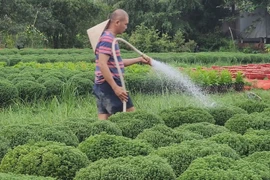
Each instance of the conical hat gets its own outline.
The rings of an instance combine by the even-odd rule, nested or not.
[[[106,28],[109,22],[109,19],[87,30],[87,32],[92,48],[95,54],[95,51],[97,44],[99,41],[99,39],[103,32]]]

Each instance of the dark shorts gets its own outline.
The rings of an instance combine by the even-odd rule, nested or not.
[[[95,84],[93,88],[93,92],[97,99],[97,103],[98,113],[101,114],[114,114],[118,112],[122,112],[123,110],[123,104],[122,102],[114,92],[110,85],[105,81],[104,83],[100,84]],[[131,99],[129,95],[128,96],[127,109],[133,107],[133,104]],[[121,83],[120,82],[116,81],[116,82],[120,87]]]

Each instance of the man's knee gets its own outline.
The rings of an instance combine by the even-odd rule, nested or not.
[[[98,119],[101,120],[107,120],[109,118],[110,114],[98,114]]]
[[[136,110],[135,107],[131,107],[126,110],[128,112],[134,112]]]

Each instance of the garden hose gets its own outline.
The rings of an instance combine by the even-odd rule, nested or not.
[[[120,77],[120,79],[122,86],[123,90],[127,91],[126,90],[126,88],[123,75],[121,70],[119,64],[116,54],[115,48],[115,44],[117,40],[120,41],[124,42],[126,44],[130,47],[136,52],[140,55],[144,57],[145,57],[144,53],[143,53],[137,49],[135,47],[125,40],[121,38],[114,38],[113,42],[112,43],[112,51],[115,63]],[[126,101],[123,101],[123,112],[126,112]]]

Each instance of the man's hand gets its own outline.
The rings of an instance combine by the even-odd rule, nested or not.
[[[151,58],[148,56],[144,54],[141,56],[141,61],[142,63],[151,65]]]
[[[118,86],[114,87],[113,89],[115,93],[123,103],[123,101],[127,102],[128,100],[128,95],[126,91],[125,90],[124,91],[122,87]]]

